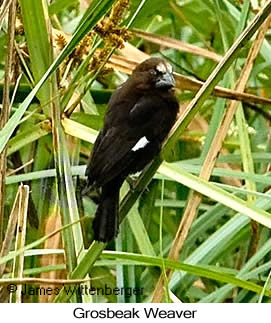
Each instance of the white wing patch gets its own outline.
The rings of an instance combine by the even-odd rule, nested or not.
[[[145,147],[149,142],[145,136],[141,138],[135,145],[132,149],[133,152],[134,150],[134,152],[140,149]]]

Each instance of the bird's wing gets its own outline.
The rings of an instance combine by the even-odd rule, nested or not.
[[[133,160],[133,152],[143,148],[149,143],[147,136],[153,115],[156,111],[152,111],[156,106],[154,100],[142,96],[131,110],[127,122],[122,124],[113,126],[108,129],[103,129],[100,133],[94,145],[87,169],[86,174],[89,178],[90,185],[101,186],[113,178],[118,176],[121,174],[127,176],[124,171]],[[140,127],[137,126],[140,121]]]
[[[122,129],[112,128],[105,132],[99,145],[98,144],[96,148],[94,145],[93,151],[87,168],[86,174],[89,179],[89,184],[93,184],[98,187],[103,185],[108,182],[113,178],[118,176],[127,165],[132,149],[140,138],[134,135],[132,139],[126,136]]]
[[[163,103],[159,97],[155,96],[143,96],[132,108],[129,114],[129,118],[131,123],[134,125],[136,125],[144,123],[147,125],[153,118],[157,111],[153,111],[156,107],[158,111],[159,105],[160,107]]]

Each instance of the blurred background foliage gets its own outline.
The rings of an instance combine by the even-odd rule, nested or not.
[[[269,275],[271,266],[270,167],[271,154],[270,127],[271,70],[270,61],[270,19],[262,25],[246,46],[239,48],[238,57],[219,81],[222,92],[207,97],[189,125],[163,155],[169,164],[158,170],[148,185],[138,186],[142,194],[131,203],[122,202],[124,219],[118,238],[106,246],[92,242],[91,224],[96,207],[95,196],[83,196],[85,166],[97,133],[103,124],[103,117],[112,91],[125,81],[136,64],[151,55],[165,58],[173,65],[177,80],[176,94],[180,103],[180,117],[191,101],[200,83],[206,81],[218,63],[263,6],[271,1],[221,0],[114,0],[32,0],[9,1],[3,0],[0,12],[0,60],[1,132],[1,194],[0,243],[2,247],[0,264],[1,302],[50,302],[54,301],[91,302],[149,302],[153,300],[172,302],[269,302],[271,298]],[[46,285],[60,290],[64,280],[87,277],[87,286],[97,287],[126,288],[126,293],[117,295],[72,295],[37,293],[37,287]],[[235,99],[236,92],[254,95],[239,102],[223,138],[222,124],[230,101],[225,99],[223,88]],[[9,295],[4,284],[6,280],[32,278],[27,287],[35,289],[35,293]],[[243,89],[236,86],[252,46],[259,50]],[[216,159],[209,176],[202,173],[208,163],[207,155],[213,152]],[[122,190],[122,197],[134,195],[126,183]],[[194,204],[192,189],[205,194]],[[129,287],[143,290],[135,296],[128,293]],[[167,273],[169,278],[163,282],[166,293],[159,283]],[[12,42],[12,20],[15,21],[14,38]],[[194,174],[194,185],[190,184],[190,174]],[[200,178],[211,181],[206,187]],[[177,233],[181,222],[182,234]],[[220,140],[222,147],[214,147]],[[55,235],[49,236],[54,230],[59,230]]]

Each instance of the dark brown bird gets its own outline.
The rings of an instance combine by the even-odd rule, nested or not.
[[[159,58],[149,58],[135,68],[130,78],[114,92],[109,102],[109,106],[105,116],[104,125],[96,140],[87,166],[86,175],[88,179],[87,185],[89,189],[101,188],[100,200],[93,223],[94,239],[98,241],[109,242],[117,235],[119,226],[118,210],[119,206],[119,191],[123,182],[128,175],[142,170],[160,151],[162,142],[169,132],[175,121],[179,107],[178,103],[175,97],[173,88],[175,84],[171,65]]]

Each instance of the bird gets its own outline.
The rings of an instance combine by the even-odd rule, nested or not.
[[[162,144],[176,120],[179,106],[175,93],[175,82],[172,67],[167,61],[161,58],[151,57],[136,66],[131,75],[121,86],[116,89],[110,98],[104,120],[103,128],[99,132],[88,161],[86,170],[87,182],[86,186],[87,190],[100,190],[100,197],[97,209],[92,223],[93,235],[94,240],[106,243],[111,241],[117,236],[119,229],[119,194],[121,186],[128,176],[142,171],[161,151]]]

